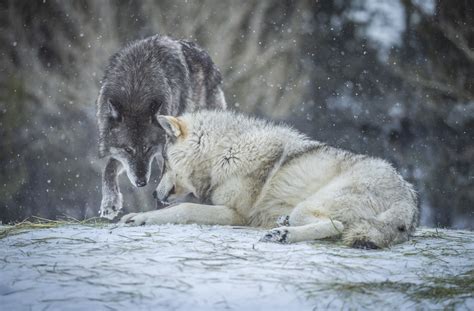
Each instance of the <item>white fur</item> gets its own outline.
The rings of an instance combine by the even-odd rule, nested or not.
[[[160,199],[166,197],[173,186],[194,193],[197,197],[209,194],[206,200],[217,206],[189,204],[181,204],[165,210],[126,216],[121,220],[132,224],[155,223],[197,223],[258,226],[271,228],[281,216],[288,215],[289,227],[280,227],[269,232],[261,240],[287,243],[341,236],[346,244],[361,247],[384,247],[407,240],[411,232],[415,229],[418,215],[416,196],[413,189],[396,171],[390,164],[380,159],[357,155],[313,141],[286,126],[277,126],[264,121],[229,112],[202,111],[197,113],[186,114],[179,118],[180,132],[167,147],[167,160],[164,176],[157,190]]]

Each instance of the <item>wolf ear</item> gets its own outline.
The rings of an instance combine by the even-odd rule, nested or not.
[[[181,122],[178,118],[171,116],[157,116],[157,120],[160,125],[165,131],[169,136],[177,138],[185,134],[184,125],[182,121]]]
[[[193,68],[198,67],[200,71],[204,73],[203,77],[204,81],[204,85],[209,95],[210,94],[217,94],[221,93],[220,88],[221,83],[222,85],[222,76],[219,70],[212,60],[208,53],[193,42],[188,41],[184,40],[180,40],[181,45],[184,56],[189,68]],[[210,104],[205,102],[202,104]],[[225,105],[225,98],[224,103]]]
[[[111,116],[114,120],[120,120],[120,114],[115,103],[110,99],[107,100],[107,104],[109,111],[109,112]]]

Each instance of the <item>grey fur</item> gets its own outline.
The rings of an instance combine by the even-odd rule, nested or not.
[[[152,159],[157,158],[159,165],[163,162],[161,153],[165,138],[164,132],[156,120],[157,115],[176,115],[202,108],[225,109],[226,103],[221,87],[222,79],[219,71],[207,53],[194,43],[156,35],[142,40],[131,43],[112,56],[107,67],[97,102],[98,106],[97,114],[99,129],[99,157],[110,157],[103,172],[102,185],[103,196],[100,211],[101,216],[111,219],[115,218],[122,207],[122,199],[116,177],[125,170],[131,182],[136,186],[144,186],[149,182]]]

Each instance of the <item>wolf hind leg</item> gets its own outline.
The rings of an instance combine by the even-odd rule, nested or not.
[[[291,243],[315,240],[338,236],[343,232],[344,226],[342,222],[331,218],[321,209],[319,208],[321,205],[320,196],[315,195],[298,204],[287,217],[282,217],[276,222],[280,227],[271,230],[262,237],[261,241],[268,242]],[[283,218],[285,221],[281,221]]]
[[[351,247],[367,249],[375,249],[387,246],[387,229],[383,227],[379,229],[381,222],[377,220],[377,215],[385,215],[380,206],[371,201],[370,197],[363,193],[355,193],[337,185],[330,185],[304,201],[298,204],[292,212],[289,221],[291,226],[300,226],[315,222],[322,218],[330,219],[333,223],[340,222],[345,225],[342,231],[342,241],[347,245]],[[385,217],[391,218],[388,214]]]
[[[336,224],[340,222],[346,225],[341,229],[343,243],[351,247],[365,249],[378,249],[406,241],[413,227],[414,210],[409,203],[399,203],[395,206],[386,210],[381,210],[382,206],[375,205],[365,194],[357,194],[347,193],[340,191],[333,194],[334,198],[327,197],[325,192],[299,203],[290,215],[289,222],[290,226],[308,226],[313,223],[317,223],[326,218]],[[299,240],[298,236],[298,231],[295,231],[294,238],[287,237],[288,240]]]

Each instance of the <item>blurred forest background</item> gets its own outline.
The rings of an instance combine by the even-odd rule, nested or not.
[[[158,33],[194,41],[207,50],[223,74],[226,98],[230,108],[290,123],[315,138],[339,147],[389,160],[415,185],[420,194],[423,225],[474,229],[474,88],[474,2],[470,0],[292,1],[174,1],[52,1],[0,0],[0,221],[18,221],[32,215],[50,218],[69,216],[80,219],[97,215],[101,196],[100,174],[104,163],[98,157],[95,101],[108,57],[128,42]],[[127,210],[152,209],[152,192],[158,181],[142,189],[133,188],[124,174],[120,180]]]

